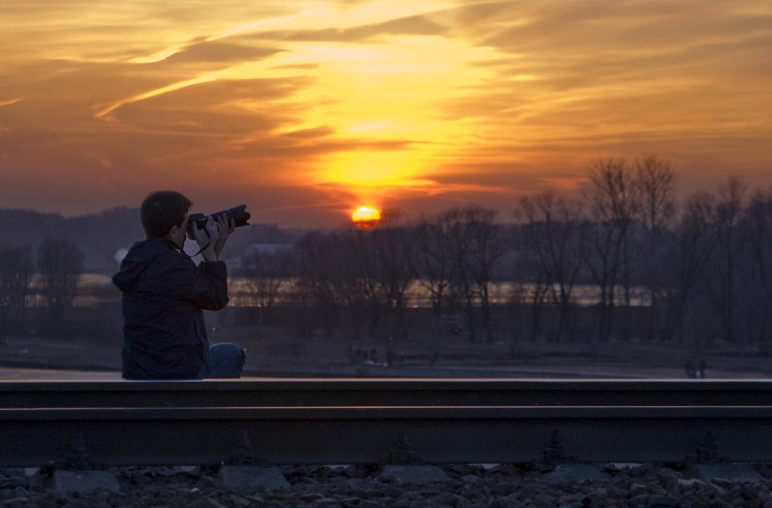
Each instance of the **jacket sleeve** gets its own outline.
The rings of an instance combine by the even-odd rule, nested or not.
[[[173,287],[169,289],[177,297],[187,300],[200,309],[214,311],[223,309],[228,304],[227,267],[223,261],[209,262],[201,262],[198,267],[188,258],[189,263],[182,263],[175,267],[171,277]]]

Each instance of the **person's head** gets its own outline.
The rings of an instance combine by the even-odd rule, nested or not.
[[[141,220],[147,238],[169,238],[181,245],[185,237],[186,222],[192,202],[182,194],[174,191],[158,191],[147,196],[141,206]]]

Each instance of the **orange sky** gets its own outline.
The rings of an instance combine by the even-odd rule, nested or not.
[[[205,213],[246,202],[255,222],[274,222],[286,226],[338,225],[360,203],[395,208],[414,214],[472,203],[495,207],[507,218],[520,195],[550,188],[573,192],[582,184],[588,165],[602,157],[633,157],[652,152],[677,164],[681,192],[713,187],[729,174],[740,174],[755,187],[772,185],[772,5],[769,1],[661,0],[548,0],[489,2],[440,0],[326,1],[285,0],[156,2],[144,0],[25,0],[0,6],[0,179],[0,207],[82,214],[117,206],[136,206],[149,191],[164,188],[181,190]]]

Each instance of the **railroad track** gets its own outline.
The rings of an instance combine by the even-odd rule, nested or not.
[[[579,461],[584,462],[677,462],[724,459],[739,462],[765,462],[772,461],[772,383],[764,381],[517,380],[338,379],[267,379],[259,380],[138,382],[114,381],[72,382],[0,382],[0,467],[136,465],[181,465],[235,463],[273,464],[458,463],[510,463]]]

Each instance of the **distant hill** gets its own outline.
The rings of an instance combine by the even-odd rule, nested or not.
[[[44,213],[30,210],[0,209],[0,245],[17,247],[30,246],[35,252],[38,246],[46,237],[65,238],[73,240],[86,253],[86,272],[109,272],[118,267],[114,258],[116,251],[122,247],[130,246],[133,241],[144,237],[137,209],[115,208],[95,214],[68,218],[58,214]]]
[[[105,210],[95,214],[73,217],[65,217],[60,214],[45,213],[31,210],[7,209],[0,208],[0,247],[5,246],[19,247],[28,246],[36,252],[39,244],[47,237],[68,238],[77,243],[86,255],[86,272],[112,274],[119,268],[115,256],[120,249],[128,249],[135,242],[144,238],[144,234],[139,217],[139,209],[121,207]],[[284,230],[273,224],[254,224],[237,229],[230,238],[225,253],[227,257],[239,257],[246,248],[255,243],[277,244],[277,243],[290,244],[295,242],[306,232],[299,230]]]

